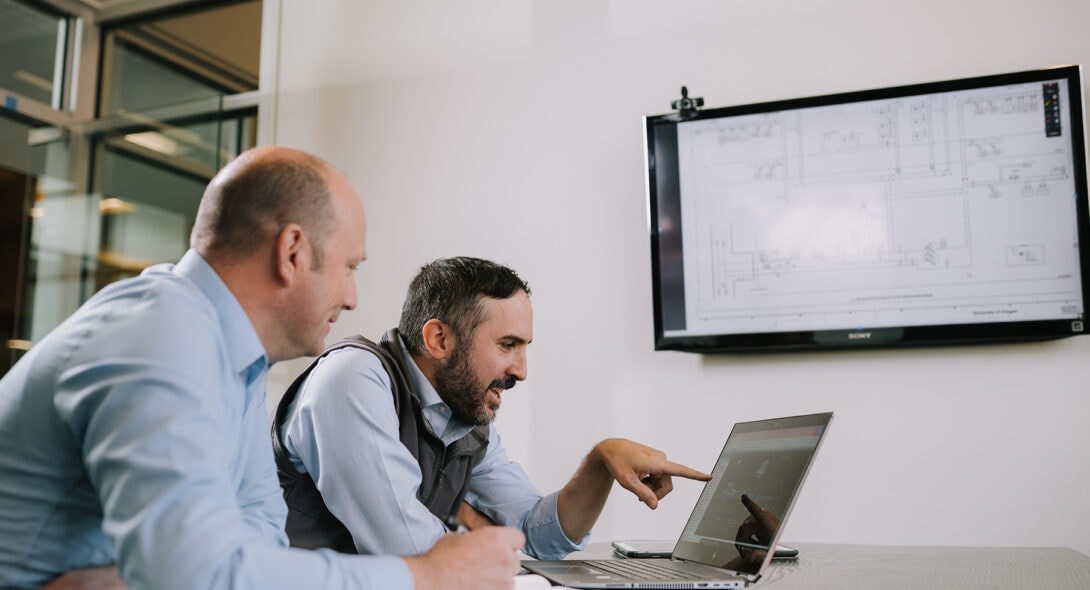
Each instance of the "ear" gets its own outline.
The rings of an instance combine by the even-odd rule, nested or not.
[[[444,360],[452,354],[457,343],[453,332],[449,326],[443,322],[437,319],[431,319],[424,324],[422,331],[423,343],[425,348],[432,357],[437,360]]]
[[[274,264],[276,278],[285,286],[291,285],[302,272],[309,268],[311,255],[310,244],[301,226],[293,223],[284,227],[278,235],[275,244],[275,257]]]

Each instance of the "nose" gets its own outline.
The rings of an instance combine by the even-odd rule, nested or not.
[[[346,310],[354,310],[357,306],[357,290],[354,275],[350,275],[347,281],[348,283],[346,293],[346,297],[343,303],[343,308]]]
[[[528,370],[527,366],[526,351],[526,346],[520,346],[516,352],[512,363],[507,370],[507,374],[514,377],[517,381],[522,381],[526,379]]]

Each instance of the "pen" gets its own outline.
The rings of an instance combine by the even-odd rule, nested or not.
[[[451,532],[462,533],[470,532],[469,530],[455,515],[451,515],[444,518],[444,523]]]

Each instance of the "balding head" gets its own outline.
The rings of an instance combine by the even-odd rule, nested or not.
[[[271,362],[321,353],[331,325],[343,311],[357,306],[354,271],[366,257],[366,217],[362,203],[346,178],[324,161],[309,154],[282,146],[251,149],[224,167],[209,184],[200,203],[190,245],[209,263],[246,312]]]
[[[314,265],[321,266],[322,240],[335,220],[330,196],[329,181],[333,171],[329,164],[311,154],[285,147],[262,147],[248,150],[226,165],[209,183],[200,203],[191,236],[191,247],[208,260],[226,264],[236,263],[257,252],[262,246],[275,238],[280,230],[289,223],[298,223],[311,239],[315,254]]]

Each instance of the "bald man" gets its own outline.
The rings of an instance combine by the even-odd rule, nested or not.
[[[357,303],[353,272],[365,258],[366,216],[358,196],[343,176],[317,157],[296,150],[276,147],[250,150],[226,166],[209,184],[200,203],[188,252],[175,264],[161,264],[103,289],[27,353],[0,382],[0,574],[0,588],[37,588],[47,583],[162,590],[181,589],[419,588],[509,588],[518,565],[514,550],[525,542],[521,532],[501,527],[446,538],[429,553],[415,557],[365,557],[289,548],[283,527],[286,515],[268,437],[263,386],[269,366],[277,361],[321,353],[331,323]]]

